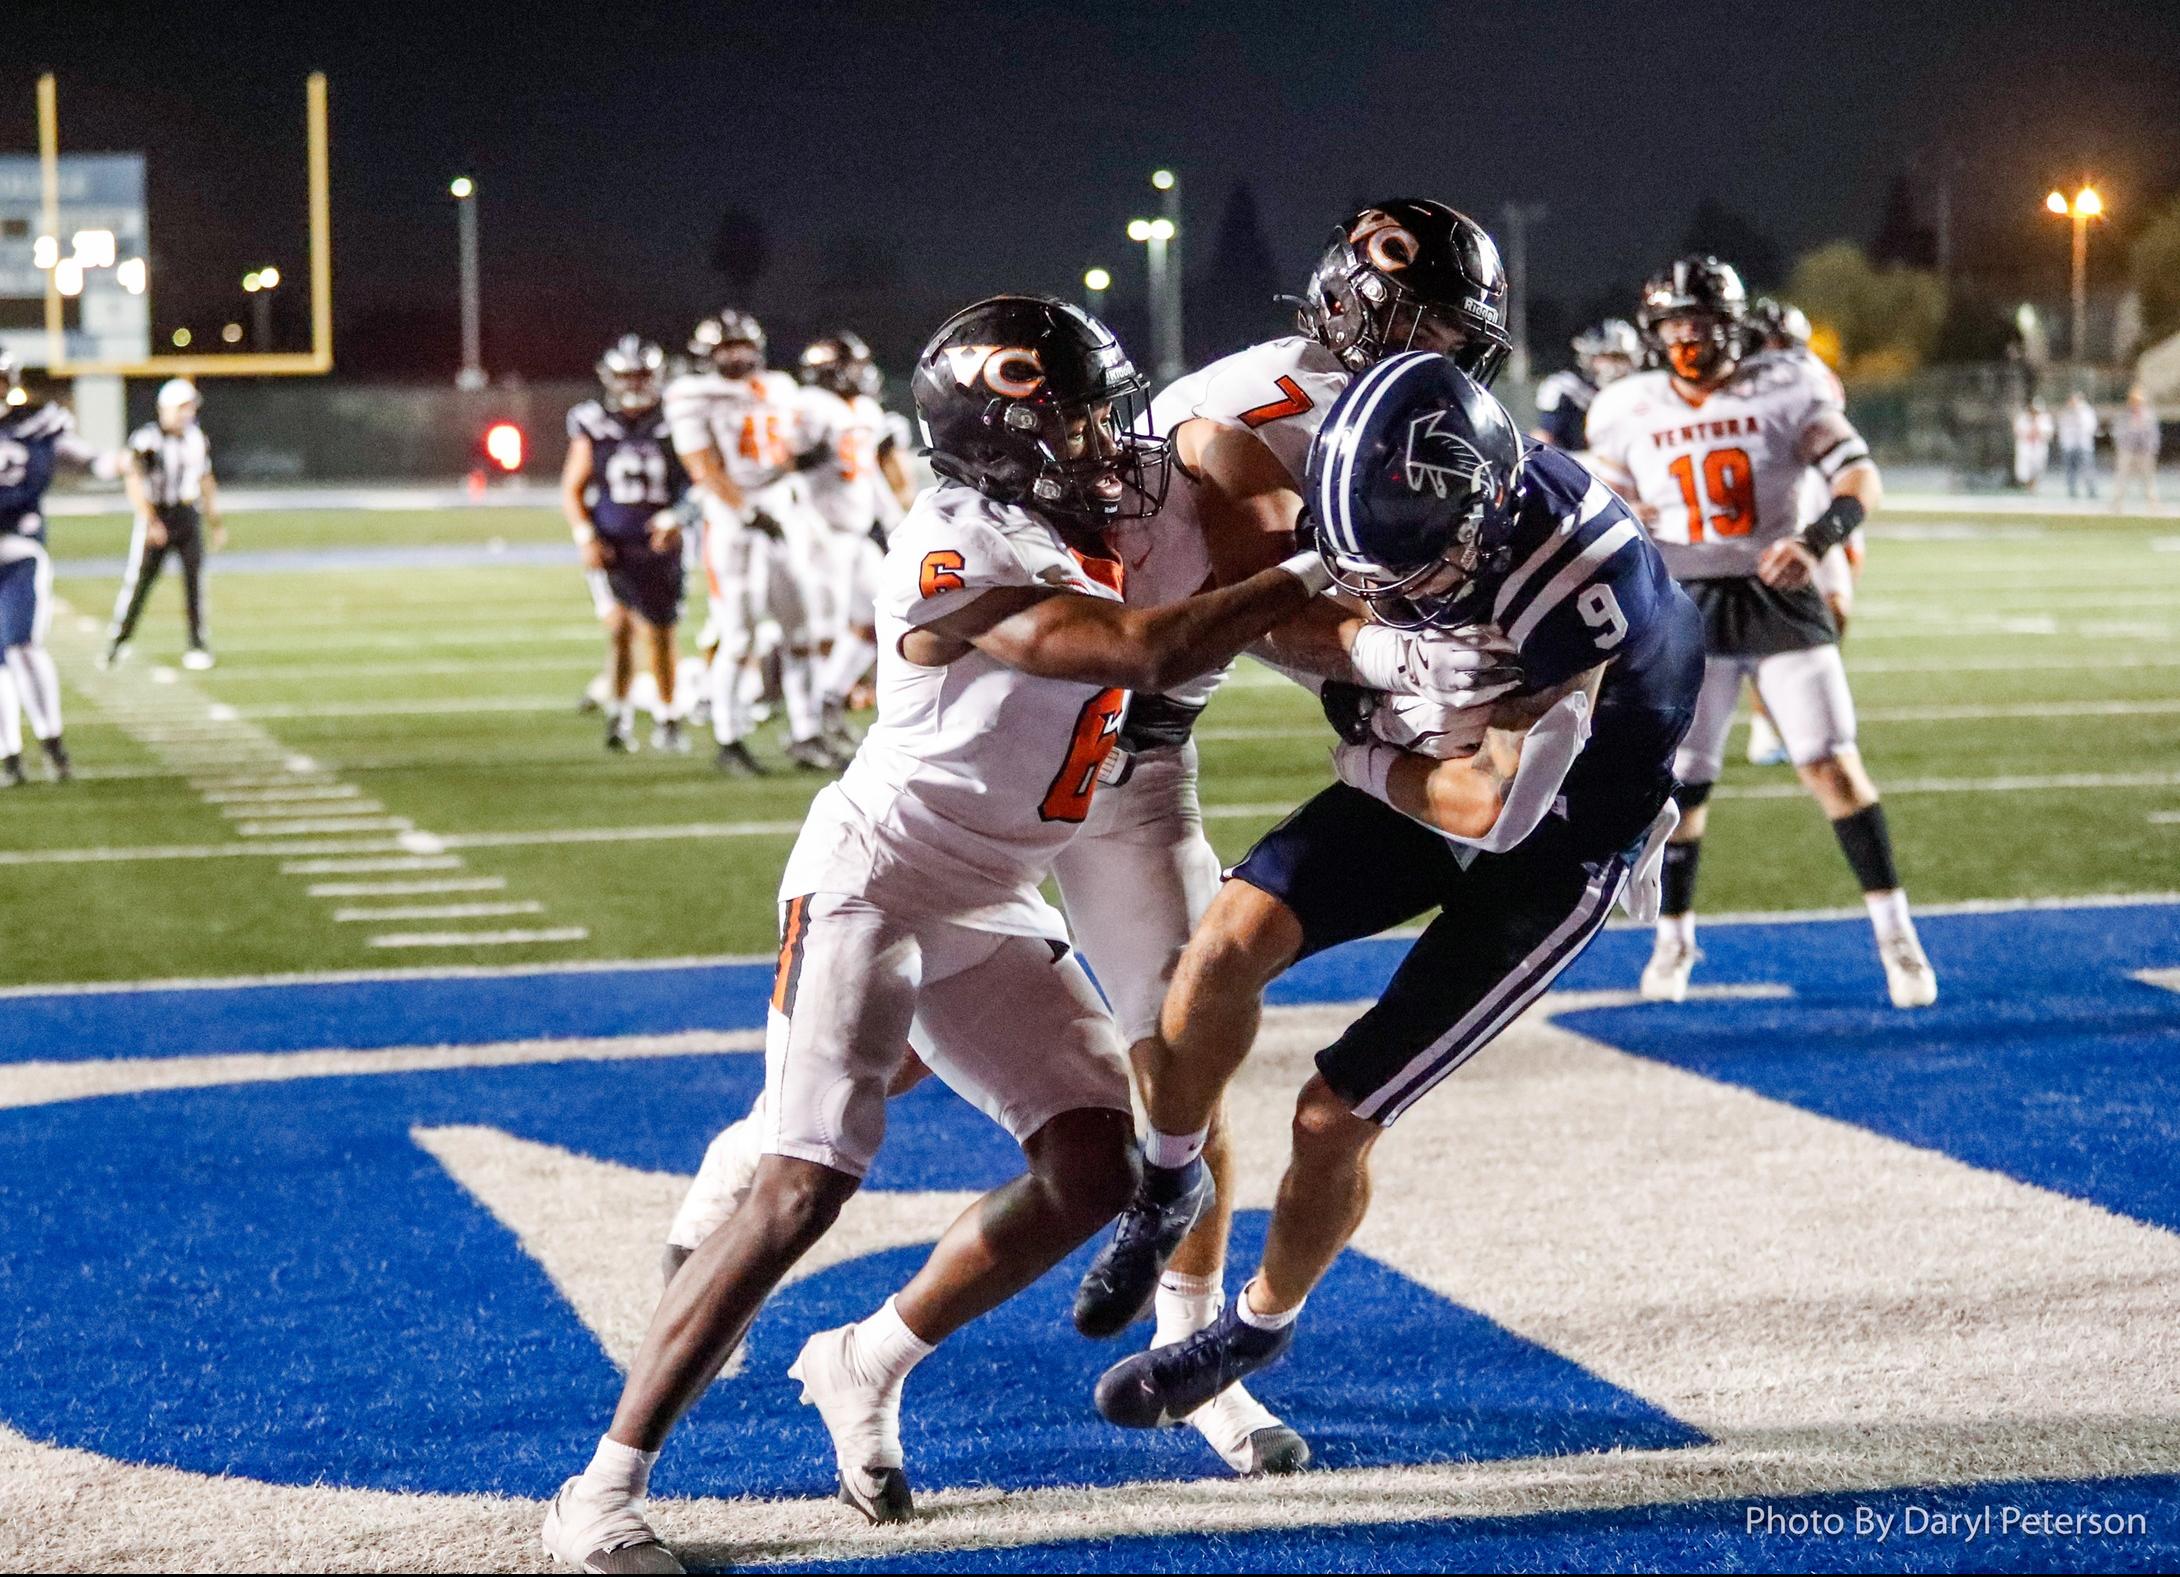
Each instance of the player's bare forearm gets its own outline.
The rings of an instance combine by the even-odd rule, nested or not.
[[[879,468],[897,502],[905,509],[913,503],[914,489],[908,474],[893,443],[889,442],[880,448],[878,458]]]
[[[1471,838],[1485,837],[1496,824],[1512,769],[1511,764],[1488,744],[1468,758],[1439,760],[1407,754],[1394,762],[1386,780],[1387,800],[1402,813],[1452,835]]]
[[[573,537],[579,544],[587,541],[595,530],[583,497],[590,480],[593,463],[593,449],[588,437],[577,436],[570,442],[561,477],[561,503],[563,514]]]
[[[1865,462],[1844,469],[1832,483],[1832,497],[1852,497],[1862,505],[1866,513],[1874,515],[1883,503],[1884,489],[1880,471],[1874,462]]]
[[[682,455],[684,466],[694,486],[739,513],[746,505],[745,495],[728,474],[717,452],[709,447]]]
[[[1331,599],[1321,595],[1266,635],[1251,649],[1278,667],[1344,682],[1356,682],[1348,652],[1355,634],[1364,621]]]

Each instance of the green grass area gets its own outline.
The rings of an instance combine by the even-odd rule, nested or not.
[[[599,659],[587,594],[573,567],[506,566],[422,571],[384,568],[217,574],[212,593],[219,669],[204,675],[157,671],[180,651],[178,590],[160,587],[128,668],[106,676],[91,665],[113,581],[64,577],[53,643],[69,688],[70,738],[84,778],[65,789],[37,783],[0,801],[0,859],[72,850],[131,857],[0,865],[0,983],[770,951],[777,873],[816,779],[721,780],[707,755],[610,757],[574,702]],[[2149,819],[2180,800],[2180,560],[2171,526],[2008,516],[1991,531],[1948,540],[1922,522],[1878,535],[1848,651],[1870,764],[1887,797],[1911,894],[1921,902],[2171,889],[2180,829]],[[145,736],[229,707],[267,755],[302,754],[327,770],[326,783],[442,839],[487,841],[446,851],[459,866],[365,876],[284,874],[280,856],[153,858],[161,852],[245,846],[238,806],[209,804],[189,778],[224,774],[217,758],[178,769]],[[1853,904],[1855,891],[1821,816],[1788,786],[1791,773],[1743,765],[1738,733],[1703,863],[1706,910],[1795,909]],[[1203,722],[1204,787],[1213,840],[1228,859],[1331,775],[1313,701],[1248,664]],[[250,515],[236,521],[236,546],[295,547],[557,540],[558,521],[545,509]],[[371,948],[370,937],[400,931],[497,927],[587,932],[581,940],[413,949]],[[343,922],[340,908],[475,903],[520,906],[507,918]],[[314,882],[407,879],[505,884],[413,898],[312,896]],[[118,523],[75,519],[55,526],[63,558],[120,548]]]
[[[229,515],[227,522],[231,550],[284,550],[372,546],[435,546],[488,543],[496,539],[510,543],[566,541],[566,528],[556,510],[522,506],[414,510],[268,510]],[[48,533],[55,557],[66,559],[125,553],[131,530],[130,516],[123,512],[96,515],[55,517]]]

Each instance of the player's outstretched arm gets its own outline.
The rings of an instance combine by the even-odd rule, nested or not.
[[[1119,603],[1072,592],[1024,587],[997,588],[904,639],[903,654],[925,665],[943,664],[972,646],[1010,667],[1031,675],[1159,693],[1216,669],[1310,601],[1327,582],[1320,561],[1302,554],[1240,582],[1152,610],[1131,609]]]

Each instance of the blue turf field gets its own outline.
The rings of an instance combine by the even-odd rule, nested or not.
[[[476,1124],[622,1166],[686,1174],[712,1131],[744,1109],[761,1072],[753,1056],[719,1055],[478,1068],[219,1086],[0,1109],[0,1317],[16,1360],[0,1369],[0,1421],[30,1436],[123,1459],[283,1482],[544,1495],[588,1447],[616,1389],[616,1372],[538,1264],[412,1137],[412,1128]],[[2180,1229],[2180,995],[2134,974],[2180,966],[2180,905],[1934,917],[1923,929],[1946,993],[1930,1014],[1886,1010],[1865,926],[1824,922],[1711,928],[1701,982],[1786,985],[1792,998],[1590,1010],[1562,1021],[1607,1044],[1965,1161],[2170,1232]],[[2078,1542],[1995,1528],[1980,1540],[1799,1535],[1744,1529],[1740,1504],[1684,1503],[1621,1511],[1062,1544],[901,1558],[887,1567],[931,1570],[1360,1569],[1380,1567],[2160,1567],[2180,1558],[2172,1478],[1807,1497],[1778,1508],[1844,1516],[2003,1508],[2142,1513],[2144,1534]],[[1350,1255],[1312,1304],[1306,1340],[1262,1390],[1309,1434],[1327,1468],[1467,1461],[1701,1444],[1688,1423],[1374,1261]],[[722,966],[15,996],[0,1007],[0,1063],[500,1042],[746,1028],[762,1022],[766,968]],[[1110,1353],[1067,1332],[1063,1272],[951,1343],[940,1362],[1009,1379],[982,1389],[919,1372],[905,1428],[920,1486],[1116,1484],[1213,1471],[1193,1436],[1127,1436],[1100,1426],[1085,1401]],[[717,1388],[660,1467],[662,1494],[821,1495],[830,1487],[821,1429],[783,1383]],[[932,1190],[984,1187],[1012,1173],[1012,1148],[943,1090],[927,1085],[897,1108],[874,1188]],[[784,1290],[752,1334],[750,1374],[776,1374],[807,1332],[862,1313],[922,1258],[908,1246],[850,1262]],[[1402,947],[1382,940],[1327,954],[1280,983],[1275,1003],[1335,1002],[1372,994]],[[1648,937],[1611,931],[1559,982],[1562,990],[1626,986]],[[1247,1255],[1263,1224],[1247,1216],[1237,1254]]]

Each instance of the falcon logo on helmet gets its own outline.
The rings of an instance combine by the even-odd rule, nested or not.
[[[967,307],[943,324],[918,359],[911,386],[933,470],[973,487],[998,502],[1021,504],[1082,527],[1154,514],[1163,502],[1168,478],[1168,446],[1150,432],[1147,386],[1108,327],[1071,304],[1037,296],[998,296]]]
[[[1415,348],[1447,353],[1474,378],[1488,386],[1512,348],[1504,323],[1508,284],[1495,244],[1479,225],[1446,204],[1426,199],[1394,199],[1365,206],[1337,227],[1304,292],[1296,301],[1298,332],[1321,342],[1351,370],[1361,373],[1387,356]]]
[[[1353,382],[1335,404],[1311,449],[1307,465],[1307,494],[1319,552],[1338,587],[1365,602],[1379,621],[1402,628],[1453,625],[1470,619],[1469,594],[1507,554],[1514,522],[1512,506],[1526,450],[1506,409],[1447,355],[1413,351],[1389,358]]]

